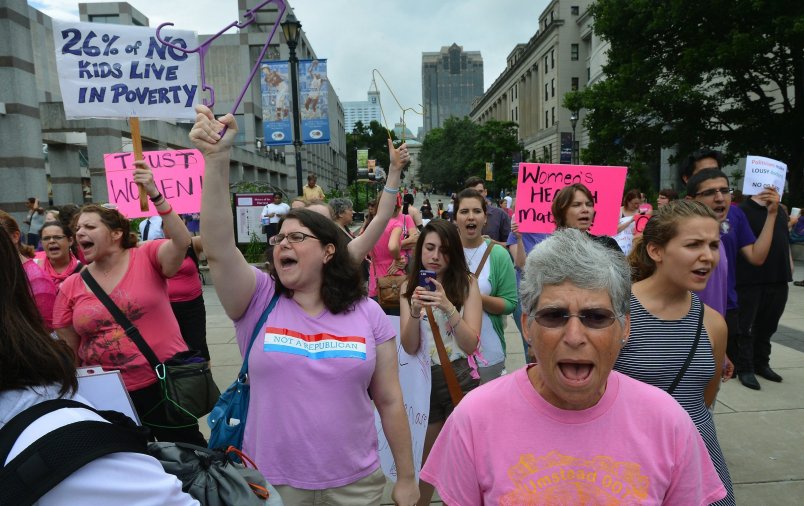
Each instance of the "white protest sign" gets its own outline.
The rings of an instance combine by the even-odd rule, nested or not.
[[[400,318],[396,316],[387,316],[397,332],[396,342],[398,353],[399,375],[405,409],[408,418],[412,439],[414,466],[417,481],[421,469],[424,443],[428,421],[430,401],[431,377],[429,351],[425,342],[421,345],[415,356],[408,355],[402,348],[399,337],[400,325]],[[395,482],[397,477],[396,466],[387,440],[383,432],[379,413],[375,410],[375,422],[378,438],[378,451],[383,472],[389,479]]]
[[[744,195],[755,195],[759,193],[764,189],[768,187],[772,187],[776,189],[781,197],[785,184],[787,169],[787,164],[769,158],[756,156],[748,156],[746,160],[746,165],[743,188],[742,191]]]
[[[70,22],[53,19],[53,29],[57,66],[66,119],[94,117],[101,118],[185,119],[195,120],[194,106],[198,101],[198,54],[188,54],[162,44],[157,40],[155,28],[98,23]],[[161,32],[162,39],[181,48],[193,48],[197,46],[197,37],[193,31],[175,30],[168,27]]]

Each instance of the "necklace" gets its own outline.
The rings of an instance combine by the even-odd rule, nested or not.
[[[481,244],[474,248],[464,248],[467,249],[474,249],[474,250],[471,254],[467,260],[467,266],[471,268],[473,264],[474,259],[477,255],[481,249],[484,243],[482,241]]]

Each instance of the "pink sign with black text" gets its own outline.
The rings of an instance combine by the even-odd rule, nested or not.
[[[201,212],[201,196],[205,163],[200,151],[193,149],[182,150],[148,151],[143,153],[144,160],[152,167],[156,186],[178,214],[185,214]],[[133,181],[134,153],[110,153],[104,155],[109,203],[115,205],[118,210],[128,218],[137,218],[157,215],[157,211],[149,201],[149,211],[140,210],[137,184]]]
[[[572,184],[581,183],[588,187],[594,197],[595,217],[590,233],[597,235],[613,235],[617,233],[620,209],[627,171],[627,167],[529,163],[520,163],[517,178],[517,196],[514,216],[522,233],[552,233],[556,227],[551,208],[554,198],[561,189]]]

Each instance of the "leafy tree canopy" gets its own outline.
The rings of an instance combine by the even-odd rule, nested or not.
[[[369,159],[375,159],[377,166],[383,167],[387,172],[390,162],[388,154],[387,140],[389,133],[381,124],[376,121],[371,121],[369,125],[365,126],[361,121],[356,122],[352,132],[346,134],[347,146],[347,179],[350,184],[357,178],[357,149],[369,149]],[[396,140],[395,132],[390,131],[391,139]]]
[[[786,162],[789,168],[790,189],[796,199],[804,197],[802,178],[804,163],[804,2],[783,2],[772,0],[670,0],[659,2],[648,0],[597,0],[591,8],[597,34],[610,43],[604,80],[584,90],[580,101],[587,110],[586,126],[590,134],[590,144],[582,158],[589,163],[642,165],[650,168],[651,160],[659,160],[659,149],[675,147],[681,157],[700,147],[723,147],[728,161],[732,162],[748,154],[767,156]]]
[[[489,121],[481,125],[474,123],[466,117],[460,118],[452,118],[446,120],[443,127],[430,130],[424,140],[420,157],[421,165],[420,176],[423,183],[430,184],[443,191],[456,191],[462,187],[465,180],[471,176],[485,177],[485,162],[492,162],[494,181],[487,183],[490,195],[495,195],[503,188],[511,188],[515,186],[515,179],[511,171],[512,155],[521,152],[522,148],[518,142],[516,122]]]

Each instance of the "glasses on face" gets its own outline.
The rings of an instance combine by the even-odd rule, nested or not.
[[[613,311],[603,308],[595,308],[583,309],[576,313],[571,313],[565,308],[548,307],[542,309],[531,315],[540,326],[548,328],[560,328],[566,325],[571,317],[577,317],[584,326],[591,329],[602,329],[611,326],[614,322],[617,316]]]
[[[734,191],[732,188],[724,187],[722,188],[714,188],[705,190],[697,193],[692,196],[695,197],[702,197],[709,198],[714,196],[718,193],[724,196],[728,195],[732,195]]]
[[[41,238],[42,243],[45,243],[53,241],[60,241],[66,238],[66,236],[64,235],[55,235],[51,236],[45,236]]]
[[[312,235],[301,232],[292,232],[288,234],[278,234],[274,236],[270,237],[268,241],[270,245],[275,246],[279,245],[285,238],[290,244],[303,242],[305,239],[310,238],[318,240],[318,238]]]

